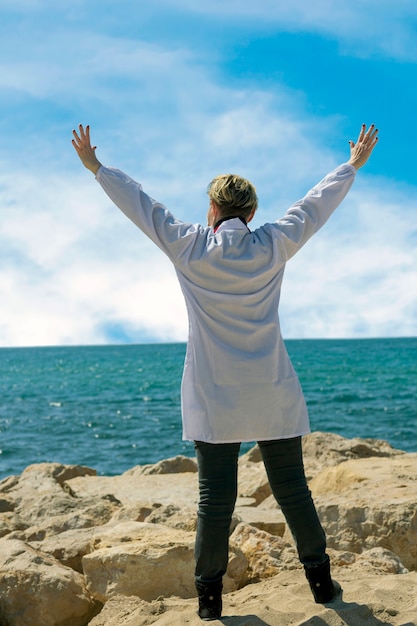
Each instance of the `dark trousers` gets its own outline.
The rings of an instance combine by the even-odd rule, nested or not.
[[[237,495],[237,472],[240,443],[210,444],[202,442],[195,442],[195,446],[198,465],[200,495],[195,549],[196,567],[195,574],[197,582],[206,583],[219,582],[227,569],[230,526]],[[326,559],[326,540],[324,531],[321,525],[305,478],[302,454],[301,437],[263,442],[258,442],[272,491],[285,517],[295,541],[300,560],[306,567],[323,563]]]

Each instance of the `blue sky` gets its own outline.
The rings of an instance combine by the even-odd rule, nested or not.
[[[219,0],[86,1],[0,0],[0,134],[0,346],[19,346],[186,340],[187,324],[184,304],[172,269],[165,257],[111,204],[90,173],[82,168],[71,145],[71,131],[79,122],[90,124],[99,159],[121,169],[141,182],[148,193],[165,204],[182,220],[204,222],[207,208],[206,185],[215,175],[232,171],[247,177],[255,183],[261,203],[253,226],[276,219],[334,166],[348,159],[348,139],[356,139],[361,122],[377,124],[381,139],[370,162],[359,172],[352,191],[322,231],[288,264],[281,302],[281,325],[286,338],[404,336],[417,335],[417,187],[415,164],[417,93],[417,5],[414,0],[287,1]]]

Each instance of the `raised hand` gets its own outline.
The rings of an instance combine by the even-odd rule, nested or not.
[[[79,124],[79,131],[73,130],[73,136],[72,143],[78,155],[84,166],[95,174],[102,165],[95,155],[96,146],[91,146],[90,135],[90,127],[87,125],[84,130],[83,124]]]
[[[363,124],[356,143],[349,141],[350,147],[350,156],[349,163],[358,169],[366,163],[370,156],[378,140],[378,131],[373,123],[367,131],[366,126],[367,125]]]

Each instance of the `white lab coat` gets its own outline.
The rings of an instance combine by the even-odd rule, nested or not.
[[[343,199],[352,185],[357,170],[346,162],[330,173],[287,211],[277,222],[266,224],[251,232],[237,217],[223,222],[215,233],[212,227],[178,221],[165,207],[148,196],[139,184],[118,170],[101,166],[96,178],[112,201],[157,245],[166,253],[174,265],[185,300],[189,319],[189,334],[182,383],[183,438],[213,443],[271,440],[298,436],[310,432],[308,413],[301,387],[285,348],[279,326],[278,307],[285,264],[326,221]]]

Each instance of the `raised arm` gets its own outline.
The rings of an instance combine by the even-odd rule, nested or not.
[[[361,128],[357,142],[350,141],[350,158],[348,162],[341,165],[331,172],[288,210],[284,216],[274,224],[274,232],[280,244],[282,258],[287,260],[297,252],[308,240],[312,235],[320,229],[347,194],[354,180],[356,171],[367,162],[378,140],[378,130],[372,125],[367,129],[365,123]]]
[[[98,170],[102,165],[95,155],[96,146],[92,147],[90,139],[90,127],[87,125],[84,130],[83,124],[80,124],[78,133],[74,129],[72,143],[78,155],[84,166],[88,169],[96,176]]]
[[[72,143],[83,165],[95,175],[97,181],[116,206],[158,246],[174,262],[186,253],[187,248],[192,248],[198,228],[192,224],[183,222],[175,218],[164,205],[156,201],[144,192],[141,185],[126,174],[116,169],[104,166],[97,158],[95,154],[96,147],[91,145],[89,125],[85,126],[80,124],[78,130],[72,130],[73,136]]]

